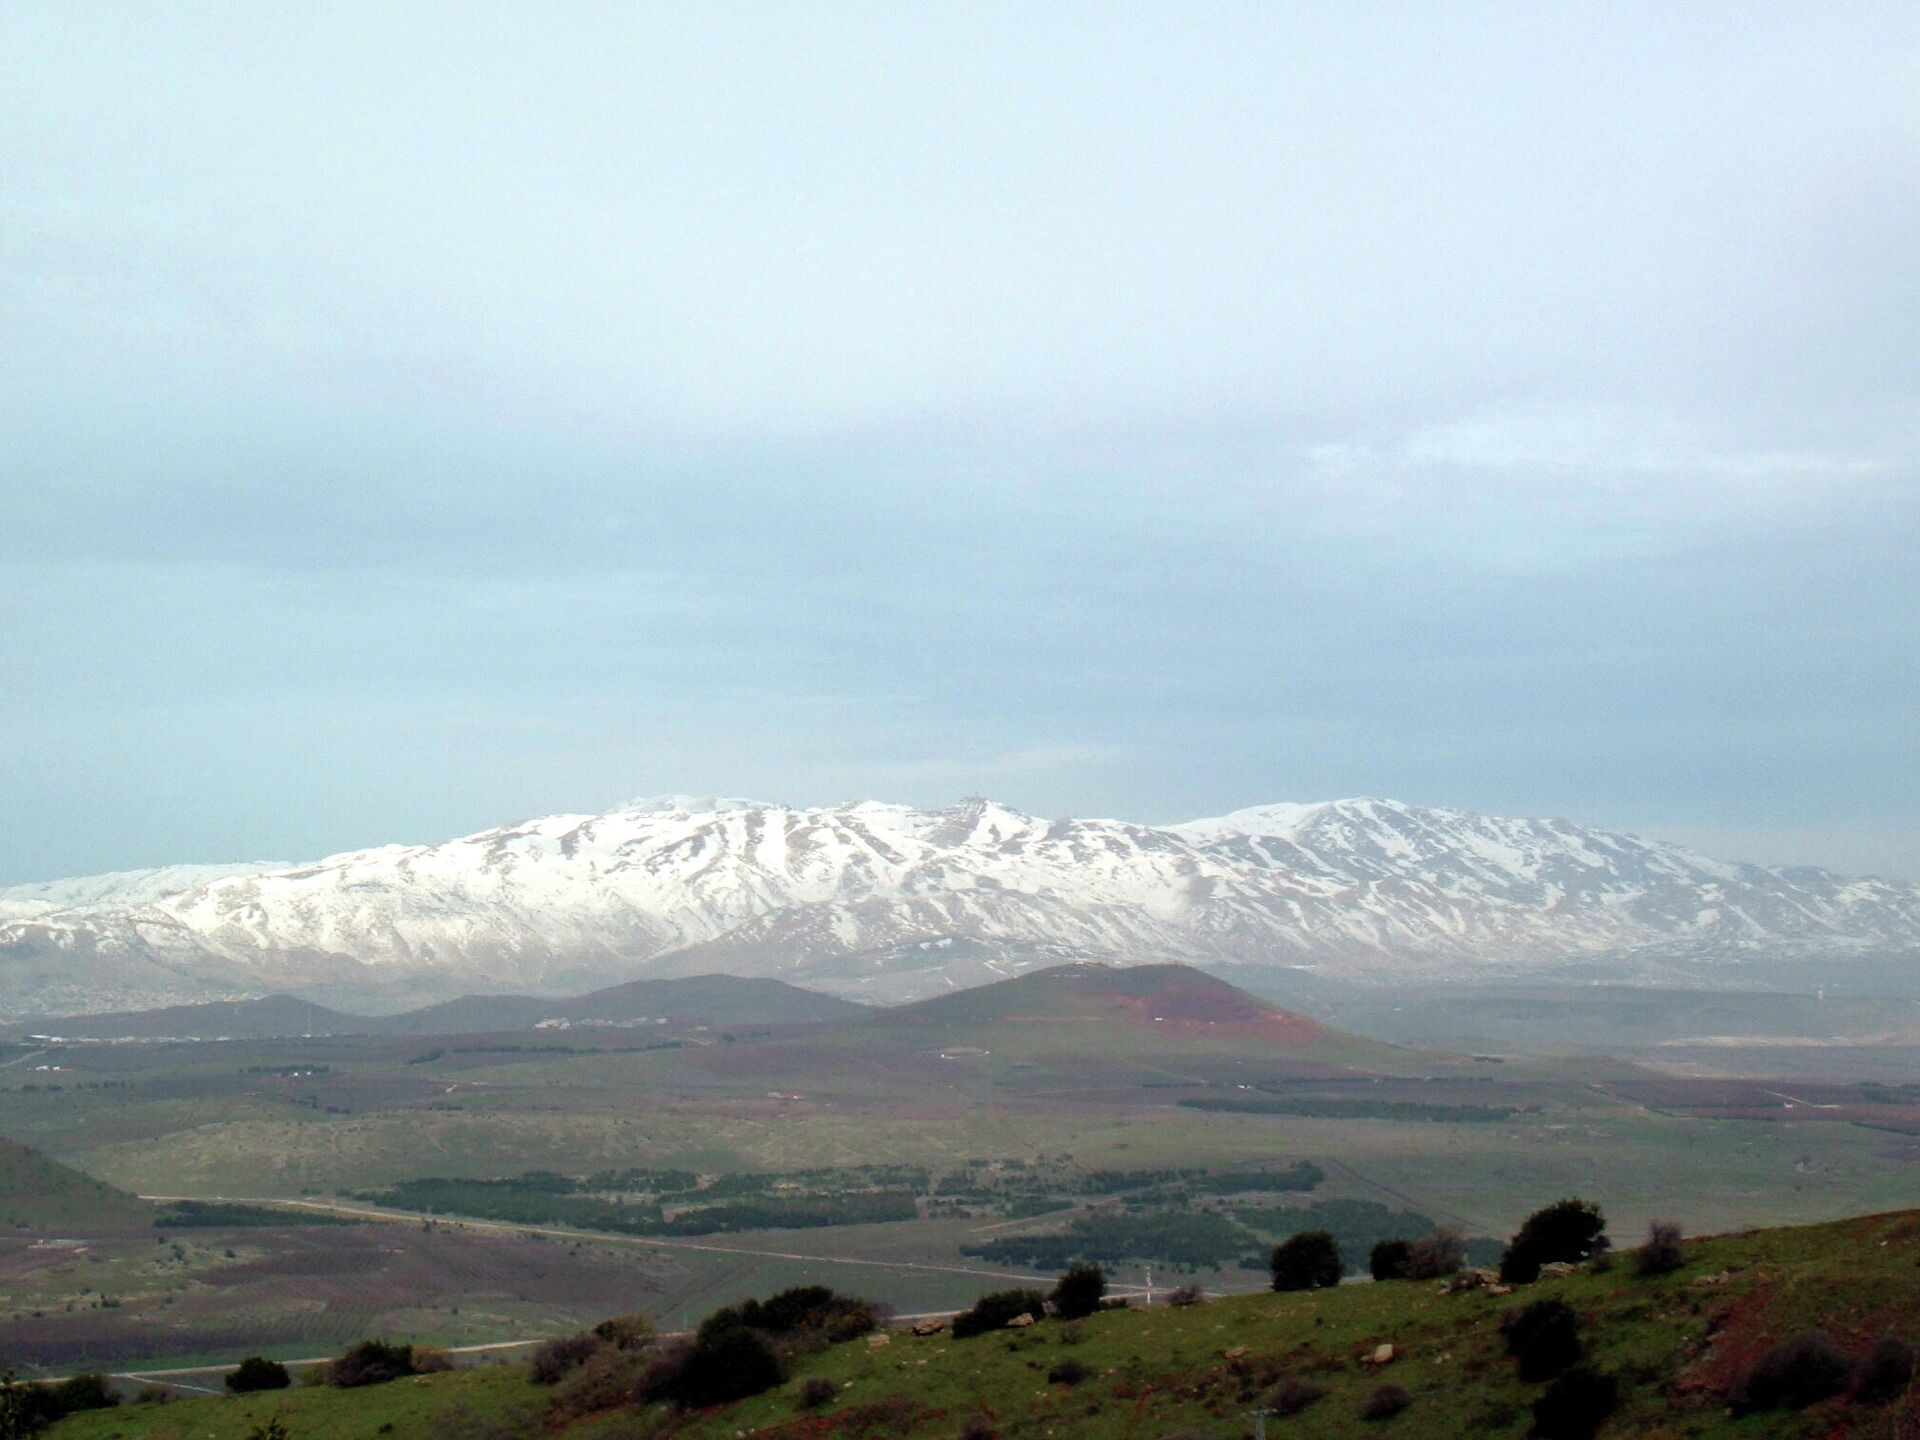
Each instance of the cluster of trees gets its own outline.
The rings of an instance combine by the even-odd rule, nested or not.
[[[1516,1112],[1514,1107],[1329,1097],[1289,1097],[1231,1096],[1183,1098],[1177,1102],[1181,1107],[1213,1112],[1339,1119],[1377,1119],[1447,1123],[1489,1123],[1508,1119]]]
[[[855,1191],[825,1195],[765,1196],[695,1206],[668,1217],[659,1201],[616,1198],[587,1189],[594,1180],[632,1178],[632,1172],[580,1181],[547,1172],[533,1172],[506,1180],[420,1179],[361,1196],[372,1203],[436,1214],[457,1214],[534,1225],[560,1225],[634,1235],[691,1236],[770,1228],[820,1228],[909,1220],[917,1217],[915,1193],[904,1189]],[[724,1180],[698,1193],[705,1197],[733,1193]],[[766,1177],[754,1177],[749,1194],[765,1190]]]
[[[1101,1308],[1108,1288],[1105,1272],[1096,1265],[1075,1265],[1060,1276],[1050,1293],[1024,1287],[982,1294],[972,1307],[954,1317],[951,1331],[958,1340],[1006,1328],[1023,1315],[1038,1323],[1050,1313],[1066,1321],[1081,1319]]]
[[[58,1382],[22,1382],[11,1372],[0,1372],[0,1440],[26,1440],[57,1420],[84,1411],[111,1407],[119,1403],[119,1398],[104,1375],[93,1373],[77,1375]]]
[[[717,1310],[705,1318],[690,1339],[655,1341],[652,1326],[639,1316],[620,1317],[589,1332],[545,1342],[533,1356],[532,1379],[555,1388],[552,1408],[556,1418],[571,1418],[622,1403],[666,1401],[697,1407],[724,1403],[761,1393],[785,1381],[795,1356],[857,1338],[874,1330],[887,1316],[883,1308],[819,1285],[785,1289],[765,1300],[751,1299]]]
[[[1543,1266],[1555,1262],[1582,1263],[1606,1252],[1605,1217],[1598,1207],[1577,1198],[1566,1198],[1531,1214],[1501,1254],[1498,1273],[1503,1284],[1527,1284],[1538,1279]],[[1419,1240],[1388,1235],[1372,1244],[1367,1268],[1375,1281],[1434,1278],[1455,1273],[1467,1262],[1470,1242],[1454,1227],[1440,1226]],[[1294,1234],[1273,1251],[1268,1263],[1275,1290],[1311,1289],[1336,1284],[1349,1266],[1338,1236],[1328,1229],[1313,1229]],[[1680,1264],[1679,1228],[1663,1222],[1655,1224],[1639,1262],[1643,1273],[1661,1273]]]
[[[1115,1264],[1132,1258],[1198,1269],[1210,1269],[1233,1263],[1257,1243],[1249,1231],[1223,1215],[1207,1210],[1166,1210],[1137,1215],[1104,1212],[1078,1218],[1064,1232],[1008,1237],[963,1248],[963,1254],[1001,1264],[1015,1264],[1043,1270],[1057,1270],[1076,1263]]]

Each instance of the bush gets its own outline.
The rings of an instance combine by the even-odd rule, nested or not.
[[[643,1313],[633,1313],[608,1318],[593,1327],[592,1334],[603,1343],[621,1349],[637,1349],[653,1339],[657,1331],[652,1319]]]
[[[963,1420],[957,1433],[957,1440],[998,1440],[998,1433],[990,1417],[982,1412],[975,1412]]]
[[[1756,1361],[1736,1389],[1735,1410],[1800,1409],[1845,1390],[1852,1378],[1853,1362],[1848,1354],[1829,1333],[1816,1329],[1800,1333],[1773,1346]]]
[[[274,1417],[254,1425],[247,1433],[246,1440],[291,1440],[291,1433],[280,1418]]]
[[[1896,1335],[1887,1334],[1879,1340],[1861,1363],[1856,1378],[1856,1396],[1866,1403],[1882,1403],[1897,1398],[1911,1386],[1916,1371],[1916,1352],[1912,1345]]]
[[[450,1352],[438,1346],[423,1345],[414,1347],[413,1358],[414,1373],[418,1375],[445,1373],[454,1369],[454,1361]]]
[[[1634,1268],[1636,1275],[1645,1278],[1667,1275],[1681,1268],[1685,1261],[1681,1227],[1675,1222],[1657,1220],[1650,1223],[1646,1240],[1635,1256]]]
[[[1412,1397],[1407,1390],[1397,1384],[1383,1384],[1372,1391],[1362,1409],[1362,1419],[1371,1422],[1382,1422],[1393,1418],[1408,1408],[1412,1402]]]
[[[825,1377],[812,1377],[802,1385],[799,1397],[799,1404],[802,1409],[811,1411],[821,1408],[833,1400],[839,1391],[834,1381]]]
[[[1052,1367],[1047,1376],[1049,1383],[1070,1386],[1075,1386],[1086,1380],[1093,1373],[1086,1365],[1075,1359],[1068,1358],[1061,1361]]]
[[[1369,1273],[1377,1283],[1408,1278],[1412,1247],[1411,1243],[1403,1239],[1384,1239],[1374,1245],[1369,1255]]]
[[[1546,1300],[1533,1303],[1518,1311],[1510,1313],[1501,1321],[1508,1352],[1518,1363],[1520,1379],[1528,1381],[1547,1380],[1567,1369],[1580,1358],[1579,1318],[1568,1305],[1558,1300]]]
[[[1500,1275],[1502,1282],[1512,1284],[1530,1283],[1537,1279],[1543,1264],[1558,1262],[1580,1263],[1591,1257],[1602,1244],[1605,1221],[1603,1212],[1596,1205],[1570,1196],[1531,1214],[1516,1234],[1501,1260]]]
[[[1541,1440],[1591,1440],[1619,1404],[1618,1384],[1614,1378],[1585,1367],[1569,1369],[1550,1385],[1533,1406],[1533,1434]]]
[[[549,1418],[563,1421],[614,1410],[650,1399],[645,1380],[652,1359],[642,1349],[624,1350],[612,1345],[603,1345],[587,1360],[570,1371],[554,1387],[548,1407]]]
[[[1166,1303],[1176,1308],[1183,1308],[1203,1303],[1206,1298],[1204,1289],[1196,1284],[1189,1283],[1177,1287],[1168,1294]]]
[[[1292,1416],[1305,1410],[1325,1396],[1328,1391],[1325,1386],[1298,1376],[1285,1376],[1267,1392],[1265,1403],[1274,1412],[1282,1416]]]
[[[1277,1291],[1295,1291],[1333,1286],[1339,1283],[1344,1267],[1339,1247],[1331,1233],[1324,1230],[1302,1232],[1292,1236],[1275,1249],[1270,1259],[1272,1288]]]
[[[329,1382],[337,1388],[354,1388],[388,1382],[414,1373],[412,1347],[404,1344],[397,1345],[375,1340],[359,1342],[333,1362],[329,1368]]]
[[[105,1375],[95,1372],[74,1375],[52,1386],[51,1394],[59,1415],[64,1416],[90,1410],[112,1408],[120,1403],[119,1396],[112,1388]]]
[[[226,1388],[233,1393],[249,1393],[289,1388],[292,1379],[285,1366],[266,1357],[251,1356],[244,1359],[225,1379]]]
[[[832,1344],[869,1333],[880,1323],[880,1308],[858,1298],[839,1294],[823,1286],[801,1286],[779,1292],[764,1301],[751,1299],[715,1312],[702,1321],[701,1334],[739,1327],[785,1338],[815,1337]]]
[[[601,1347],[601,1341],[591,1333],[581,1332],[575,1334],[550,1338],[536,1346],[530,1359],[530,1377],[536,1384],[553,1385],[593,1357]]]
[[[1037,1321],[1045,1316],[1045,1298],[1035,1289],[1011,1289],[982,1295],[970,1309],[955,1317],[952,1323],[952,1332],[955,1338],[962,1339],[1004,1328],[1008,1322],[1022,1314],[1032,1315]]]
[[[1442,1226],[1412,1244],[1407,1267],[1407,1278],[1418,1280],[1432,1279],[1452,1275],[1460,1270],[1466,1259],[1467,1243],[1461,1231],[1451,1226]]]
[[[672,1389],[673,1396],[691,1407],[706,1407],[746,1398],[772,1389],[785,1379],[785,1366],[764,1332],[739,1326],[709,1333],[704,1329],[687,1355]]]
[[[1061,1274],[1049,1298],[1052,1309],[1063,1319],[1079,1319],[1096,1312],[1106,1291],[1107,1281],[1104,1272],[1095,1265],[1078,1265]]]

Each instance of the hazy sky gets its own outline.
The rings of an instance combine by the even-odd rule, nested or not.
[[[187,859],[297,858],[667,790],[943,802],[978,790],[1034,811],[1168,821],[1271,800],[1367,794],[1640,828],[1741,858],[1920,874],[1920,5],[1290,5],[96,5],[0,0],[0,883]]]

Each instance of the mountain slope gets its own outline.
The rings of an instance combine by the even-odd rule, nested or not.
[[[1639,949],[1679,958],[1777,952],[1839,954],[1920,948],[1920,886],[1713,861],[1678,847],[1551,820],[1510,820],[1374,800],[1269,807],[1159,829],[1112,820],[1041,820],[981,799],[929,812],[874,801],[813,810],[680,798],[592,815],[549,816],[439,844],[352,852],[305,865],[193,877],[119,877],[103,891],[79,881],[0,892],[0,1008],[74,1009],[291,989],[332,997],[376,992],[430,999],[470,990],[574,990],[635,978],[712,972],[781,976],[841,991],[905,998],[1071,959],[1314,966],[1356,979],[1522,972],[1584,956]]]
[[[86,1234],[106,1230],[140,1229],[152,1225],[156,1212],[137,1198],[16,1142],[0,1138],[0,1229],[62,1235]]]
[[[6,1029],[8,1034],[56,1036],[69,1039],[254,1039],[317,1035],[452,1035],[526,1030],[546,1021],[619,1024],[648,1020],[715,1026],[783,1026],[846,1018],[865,1013],[862,1005],[772,980],[710,975],[678,979],[640,980],[574,997],[470,995],[394,1015],[366,1016],[342,1012],[285,994],[247,1000],[210,1002],[146,1010],[34,1019]]]

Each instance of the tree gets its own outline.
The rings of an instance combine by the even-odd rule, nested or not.
[[[1333,1286],[1339,1283],[1344,1267],[1342,1256],[1334,1236],[1324,1229],[1295,1234],[1275,1249],[1270,1260],[1273,1289],[1277,1291],[1295,1291]]]
[[[265,1357],[251,1356],[242,1360],[236,1368],[225,1377],[226,1389],[235,1393],[248,1393],[288,1388],[291,1382],[290,1374],[284,1365]]]
[[[1576,1197],[1567,1197],[1528,1216],[1501,1259],[1500,1273],[1503,1283],[1529,1283],[1538,1279],[1542,1265],[1557,1262],[1580,1263],[1592,1257],[1604,1244],[1605,1217],[1599,1207]]]
[[[47,1421],[39,1386],[18,1382],[11,1371],[0,1372],[0,1440],[28,1440],[42,1431]]]
[[[1403,1239],[1385,1239],[1375,1244],[1369,1256],[1369,1271],[1374,1280],[1380,1282],[1409,1278],[1409,1267],[1412,1250],[1411,1243]]]
[[[702,1330],[675,1381],[675,1398],[692,1407],[702,1407],[721,1404],[759,1394],[782,1383],[786,1369],[766,1334],[761,1331],[738,1326],[709,1332]]]
[[[592,1332],[601,1342],[623,1350],[639,1349],[655,1337],[656,1326],[650,1317],[642,1313],[631,1313],[608,1318],[594,1326]]]
[[[1502,1323],[1508,1352],[1517,1361],[1520,1379],[1532,1382],[1550,1379],[1572,1366],[1581,1356],[1578,1315],[1561,1300],[1542,1300],[1507,1315]]]
[[[1615,1378],[1582,1366],[1567,1371],[1554,1381],[1533,1405],[1533,1434],[1541,1440],[1591,1440],[1619,1404],[1619,1388]]]
[[[1441,1226],[1412,1245],[1408,1260],[1407,1277],[1413,1279],[1432,1279],[1456,1273],[1463,1266],[1467,1252],[1466,1240],[1460,1230],[1451,1226]]]
[[[332,1363],[330,1381],[337,1388],[350,1388],[385,1383],[414,1373],[412,1345],[394,1344],[376,1340],[367,1340],[355,1345]]]
[[[1053,1311],[1063,1319],[1077,1319],[1095,1313],[1107,1289],[1107,1280],[1101,1268],[1094,1265],[1078,1265],[1067,1270],[1058,1280],[1049,1298]]]
[[[1677,1270],[1686,1262],[1681,1227],[1675,1222],[1655,1220],[1649,1224],[1647,1240],[1635,1255],[1635,1274],[1647,1278],[1662,1276]]]
[[[970,1309],[956,1316],[952,1323],[952,1334],[958,1340],[1005,1328],[1009,1322],[1021,1315],[1029,1315],[1037,1321],[1045,1316],[1045,1298],[1039,1291],[1031,1289],[1013,1289],[981,1295]]]

